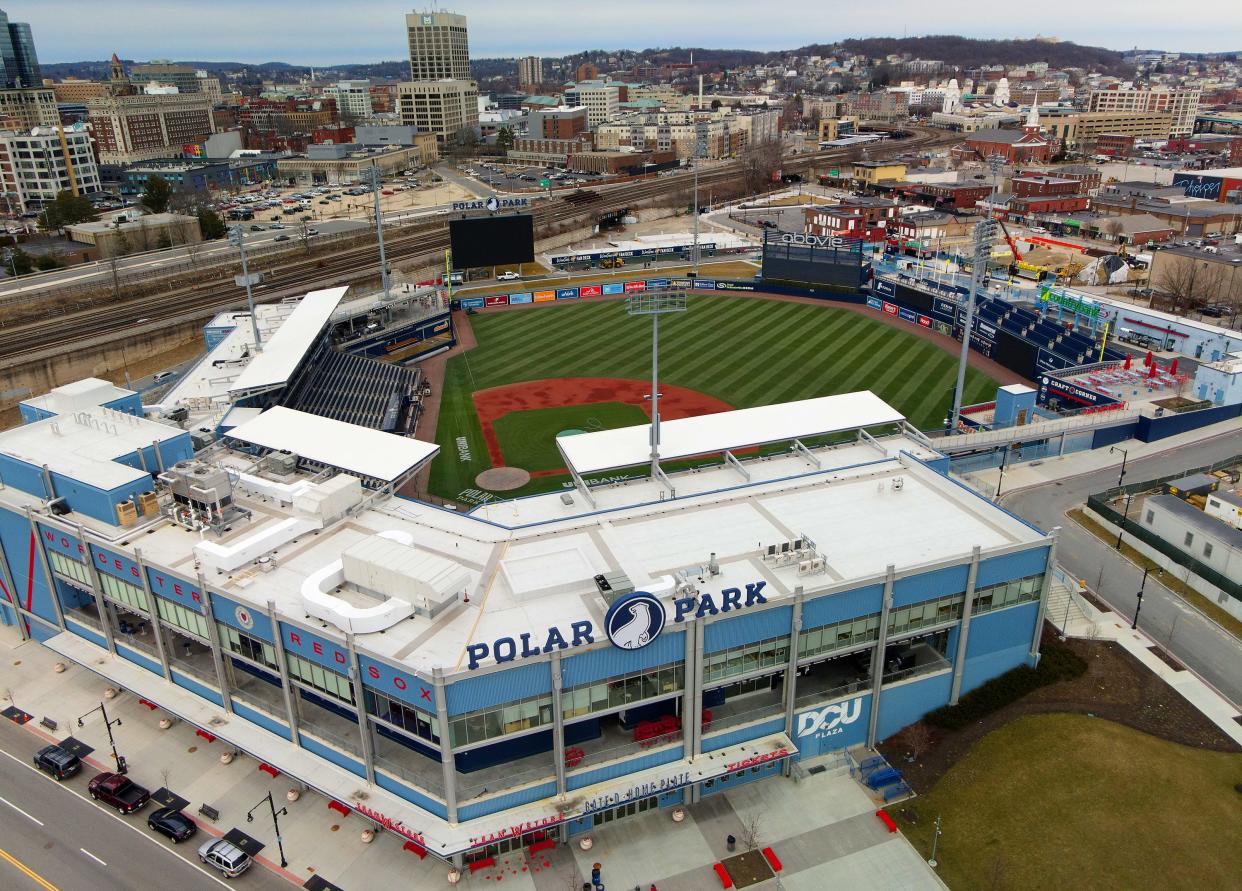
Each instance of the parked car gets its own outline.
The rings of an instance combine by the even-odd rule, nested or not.
[[[330,200],[326,199],[322,199],[317,202],[321,205],[328,205],[330,204]]]
[[[249,227],[250,231],[264,231],[264,227],[260,225],[252,225]]]
[[[290,236],[286,235],[279,235],[273,240],[276,242],[284,242],[290,240]]]
[[[498,280],[503,281],[516,280],[520,277],[519,273],[514,271],[507,271],[500,273],[497,277]]]
[[[235,878],[245,872],[252,865],[252,860],[249,855],[235,845],[222,839],[216,839],[204,843],[198,850],[198,855],[201,861],[221,871],[226,878]]]
[[[282,230],[288,227],[281,223],[276,223],[269,228],[275,230]]]
[[[306,232],[307,236],[315,236],[320,234],[320,230],[313,228],[308,228]]]
[[[154,831],[169,838],[175,844],[188,839],[197,832],[197,826],[193,820],[177,809],[165,807],[154,811],[148,818],[148,827]]]
[[[162,382],[175,376],[175,372],[169,371],[162,371],[154,374],[152,380],[156,383]]]
[[[122,814],[131,814],[143,808],[150,799],[149,791],[133,782],[123,774],[106,772],[97,775],[88,783],[88,792],[92,798],[115,807]]]
[[[48,773],[59,781],[79,773],[82,765],[79,758],[60,746],[53,744],[40,749],[33,757],[33,762],[36,767]]]

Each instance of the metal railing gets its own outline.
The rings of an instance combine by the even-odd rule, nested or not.
[[[795,710],[803,707],[817,704],[835,699],[842,698],[861,691],[869,691],[873,685],[871,679],[860,679],[842,685],[813,692],[802,694],[795,697]]]
[[[515,787],[554,779],[555,775],[550,752],[549,751],[546,766],[533,767],[515,771],[509,770],[493,776],[487,782],[479,781],[465,786],[460,780],[464,775],[457,773],[458,781],[457,787],[459,803],[479,798],[485,795]]]
[[[376,768],[390,775],[437,797],[444,797],[444,788],[441,769],[439,763],[428,761],[429,769],[426,773],[411,769],[386,755],[381,755],[377,753],[374,757],[374,763]],[[411,753],[414,758],[424,758],[416,753]]]
[[[937,439],[937,448],[943,452],[1018,441],[1029,441],[1107,426],[1114,426],[1137,420],[1141,414],[1138,409],[1121,409],[1014,427],[1009,427],[945,437]]]

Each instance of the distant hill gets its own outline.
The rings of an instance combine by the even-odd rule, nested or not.
[[[972,67],[998,64],[1019,65],[1045,61],[1052,68],[1076,67],[1118,74],[1131,69],[1119,51],[1064,42],[1052,42],[1040,40],[1001,40],[975,39],[952,35],[929,36],[902,38],[877,37],[845,40],[836,45],[847,51],[874,58],[882,58],[890,54],[909,54],[915,58],[939,60],[953,67]],[[796,53],[825,54],[833,47],[818,45],[798,49]]]

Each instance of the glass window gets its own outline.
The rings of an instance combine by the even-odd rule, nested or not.
[[[1203,550],[1205,558],[1210,558],[1212,554],[1213,548],[1212,543],[1205,542],[1204,545],[1204,550]]]
[[[330,696],[351,704],[355,702],[351,683],[348,678],[331,671],[326,671],[320,666],[292,653],[286,653],[288,667],[291,677],[296,677],[303,683]]]

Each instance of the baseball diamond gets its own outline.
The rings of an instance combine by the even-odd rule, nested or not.
[[[940,425],[951,399],[956,363],[954,356],[939,345],[840,307],[728,296],[691,296],[688,313],[666,320],[661,330],[660,373],[662,392],[695,390],[704,406],[676,416],[755,406],[868,387],[924,429]],[[451,500],[473,487],[479,473],[500,461],[532,471],[532,482],[511,494],[519,496],[561,487],[566,482],[553,440],[559,429],[516,414],[494,425],[495,417],[480,417],[479,402],[493,388],[519,389],[564,378],[606,377],[626,379],[632,395],[602,395],[592,402],[645,406],[650,372],[650,326],[627,317],[622,302],[612,301],[515,312],[481,313],[470,318],[479,346],[448,361],[436,437],[444,453],[461,458],[433,463],[429,492]],[[993,394],[997,381],[971,367],[968,372],[964,402],[979,402]],[[601,409],[565,417],[594,417],[608,428],[643,422],[641,417]],[[584,397],[550,395],[545,401],[529,403],[528,408],[551,409],[568,404],[581,405]],[[661,414],[668,419],[672,405],[666,403]],[[507,439],[504,427],[516,428]],[[470,448],[459,449],[462,437]]]

